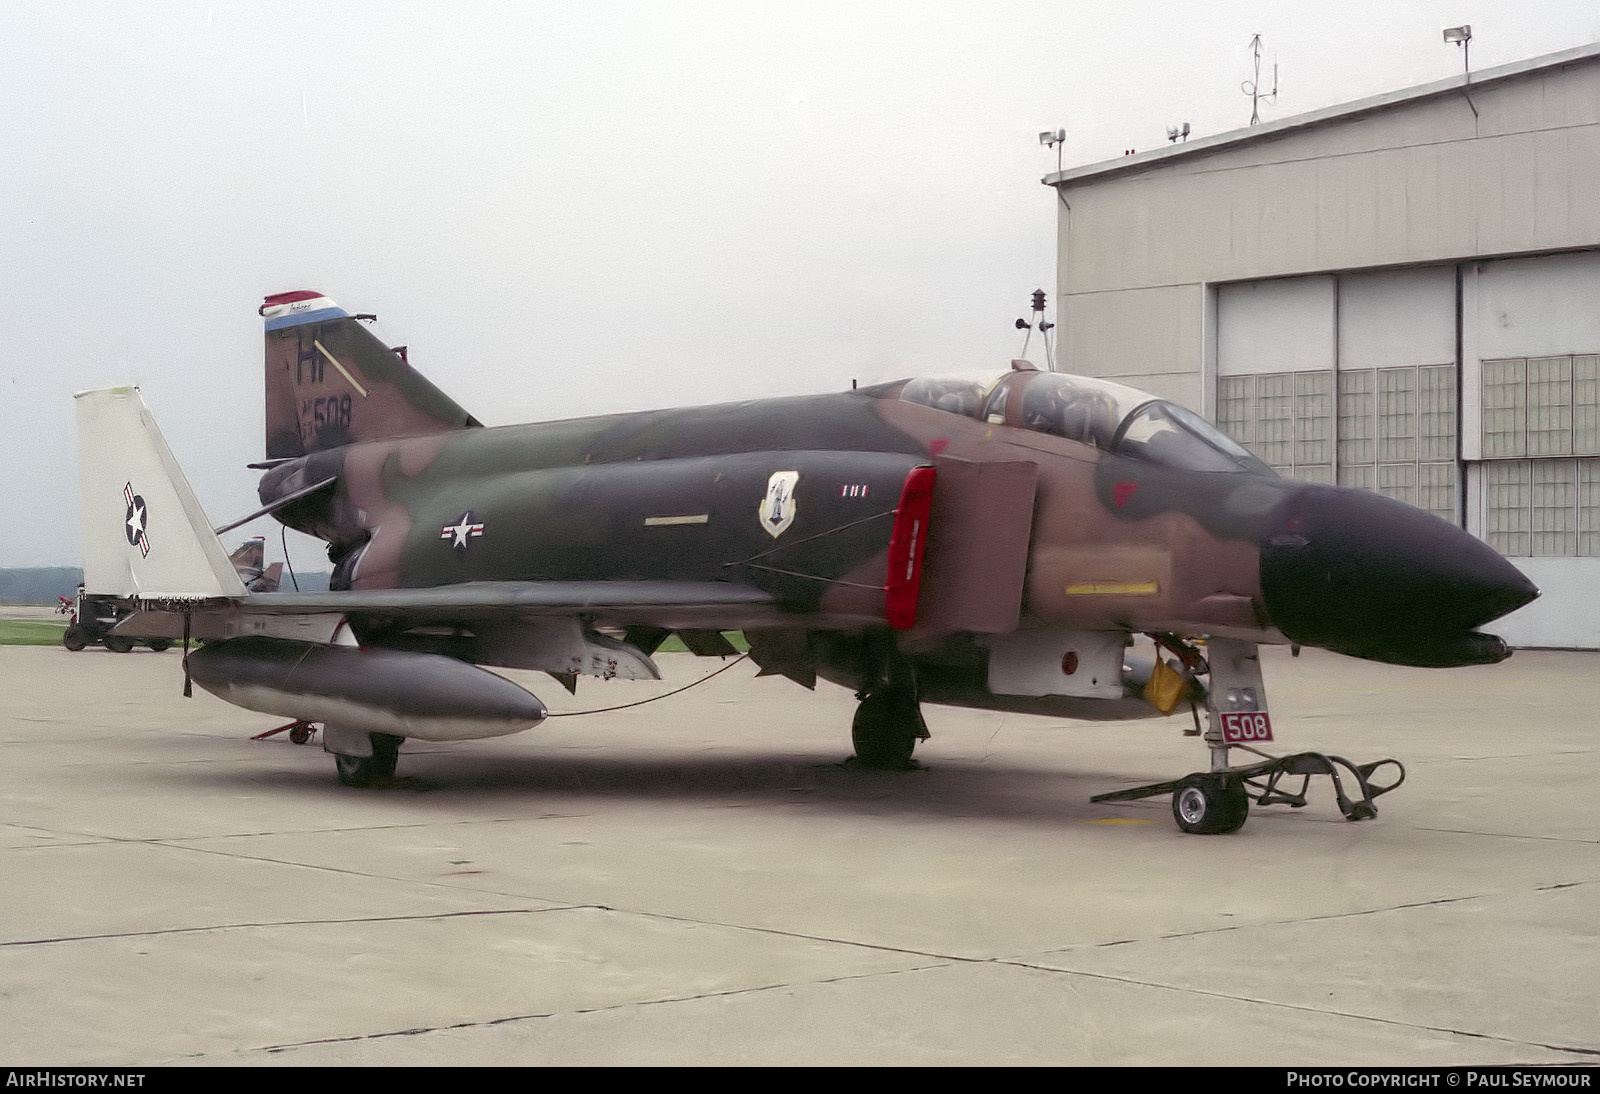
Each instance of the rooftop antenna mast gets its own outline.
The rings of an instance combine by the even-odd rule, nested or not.
[[[1278,92],[1278,66],[1274,62],[1272,89],[1270,93],[1261,93],[1260,88],[1262,41],[1260,34],[1255,34],[1249,46],[1253,52],[1254,74],[1253,79],[1242,83],[1241,88],[1244,94],[1249,95],[1252,101],[1252,113],[1249,124],[1253,125],[1260,124],[1259,102],[1264,99],[1275,105]]]
[[[1027,318],[1018,318],[1015,323],[1016,329],[1027,330],[1020,358],[1025,360],[1032,332],[1036,328],[1040,333],[1044,344],[1049,372],[1055,372],[1053,353],[1048,333],[1056,325],[1046,321],[1043,316],[1045,308],[1046,292],[1041,289],[1032,292],[1030,309],[1034,314],[1034,322],[1030,323]]]

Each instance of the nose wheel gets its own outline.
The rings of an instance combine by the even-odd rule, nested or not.
[[[1178,826],[1185,832],[1195,834],[1223,834],[1236,831],[1243,826],[1248,816],[1249,798],[1242,782],[1222,774],[1205,773],[1190,775],[1179,782],[1172,795],[1172,811]]]

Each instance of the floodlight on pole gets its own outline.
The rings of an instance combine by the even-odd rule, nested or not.
[[[1463,49],[1464,72],[1470,79],[1470,64],[1469,60],[1472,29],[1470,24],[1443,29],[1443,40],[1447,43],[1454,43]]]
[[[1061,171],[1062,157],[1062,147],[1067,133],[1063,128],[1052,131],[1041,131],[1038,135],[1039,143],[1043,146],[1056,149],[1058,156],[1058,175]]]
[[[1464,94],[1475,119],[1479,118],[1479,113],[1470,96],[1470,44],[1472,33],[1470,24],[1443,29],[1443,40],[1447,43],[1456,43],[1463,51],[1464,74]]]

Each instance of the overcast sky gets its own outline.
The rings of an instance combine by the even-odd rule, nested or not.
[[[1281,84],[1266,121],[1457,74],[1462,59],[1440,28],[1470,22],[1474,70],[1600,40],[1596,0],[1122,2],[718,3],[54,2],[0,1],[0,310],[0,566],[80,564],[72,391],[136,381],[215,524],[255,509],[255,474],[243,466],[263,455],[261,296],[290,289],[320,289],[352,311],[377,312],[380,337],[411,346],[411,361],[488,425],[829,389],[911,374],[1003,367],[1022,345],[1012,325],[1035,287],[1054,291],[1054,204],[1039,179],[1056,165],[1036,134],[1063,126],[1067,167],[1165,143],[1165,126],[1187,120],[1201,137],[1248,122],[1249,39],[1260,32]],[[293,548],[297,566],[324,568],[315,542]],[[277,556],[275,521],[228,535],[268,534]]]

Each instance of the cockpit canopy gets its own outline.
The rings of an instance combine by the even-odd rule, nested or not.
[[[1091,445],[1102,450],[1179,469],[1218,472],[1274,474],[1266,465],[1203,418],[1179,406],[1130,387],[1102,379],[1018,370],[987,386],[968,379],[921,378],[908,381],[900,390],[899,398],[994,424],[1010,425]]]

